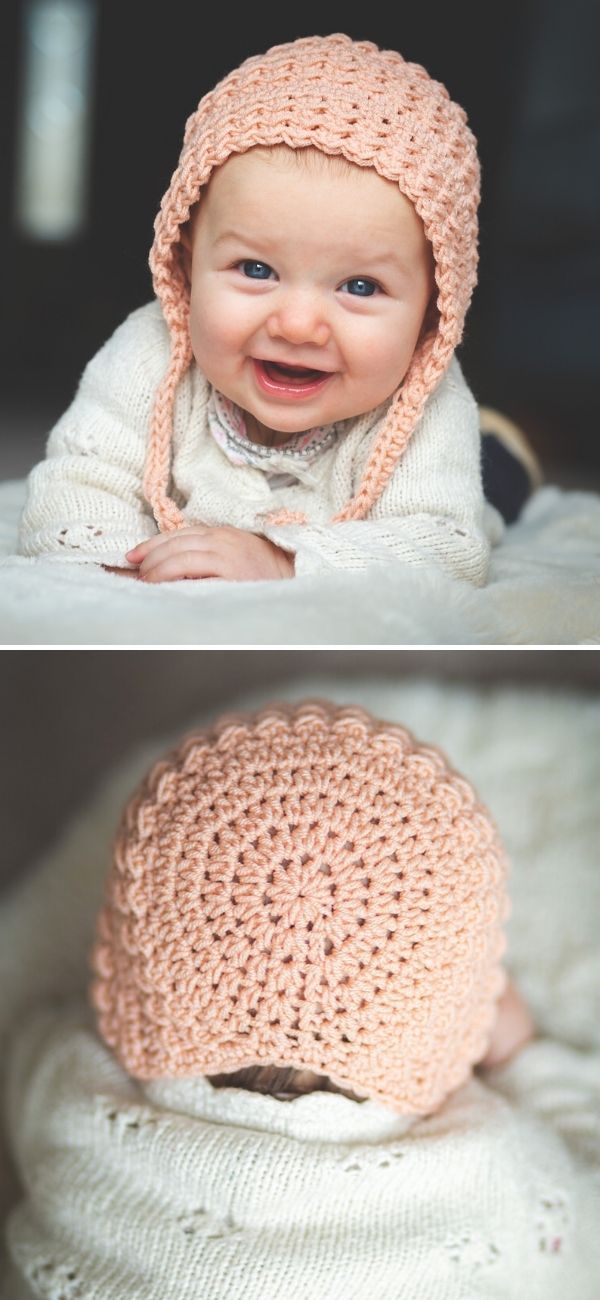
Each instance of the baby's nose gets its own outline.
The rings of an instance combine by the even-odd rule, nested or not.
[[[322,347],[330,340],[330,326],[316,299],[311,295],[299,293],[287,295],[284,301],[280,302],[277,308],[271,312],[267,321],[267,332],[270,338],[283,338],[294,344],[312,343]]]

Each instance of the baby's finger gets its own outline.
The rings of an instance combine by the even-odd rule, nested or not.
[[[208,526],[195,525],[166,533],[159,533],[137,545],[126,553],[126,557],[130,562],[139,564],[144,557],[160,547],[184,535],[196,534],[201,537],[209,531]]]
[[[142,567],[139,572],[140,580],[144,582],[157,583],[182,579],[196,579],[222,577],[220,556],[212,552],[193,549],[188,551],[180,551],[170,556],[157,558],[153,564],[146,569]]]
[[[132,563],[136,564],[158,544],[164,541],[164,533],[147,540],[135,546],[125,553],[125,558]]]
[[[154,547],[140,560],[138,572],[144,577],[157,564],[176,556],[198,551],[206,551],[208,544],[205,538],[195,533],[190,533],[185,539],[178,533],[164,537],[161,544]]]

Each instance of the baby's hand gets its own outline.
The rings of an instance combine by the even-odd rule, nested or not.
[[[513,983],[509,981],[505,990],[498,1003],[497,1017],[491,1040],[486,1054],[479,1064],[480,1068],[487,1069],[503,1064],[535,1036],[535,1024],[525,1003]]]
[[[138,576],[142,581],[159,582],[186,579],[217,578],[236,581],[291,578],[294,573],[294,556],[263,537],[231,526],[215,527],[197,525],[162,534],[140,544],[127,553],[126,559],[138,566]]]

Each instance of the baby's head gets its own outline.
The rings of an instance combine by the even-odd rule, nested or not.
[[[171,335],[172,359],[156,399],[144,487],[161,529],[178,525],[182,518],[167,496],[174,397],[177,385],[194,358],[209,380],[248,413],[255,437],[266,429],[287,438],[296,432],[384,407],[382,424],[355,495],[335,519],[364,518],[382,491],[459,343],[476,278],[479,169],[475,144],[463,111],[422,67],[406,62],[399,53],[340,34],[299,39],[248,59],[207,94],[187,123],[180,161],[158,214],[150,260],[154,283]],[[328,373],[295,397],[285,380],[255,362],[287,362]]]
[[[256,437],[265,429],[276,433],[269,441],[282,444],[292,434],[374,410],[398,389],[409,367],[434,291],[433,253],[415,209],[395,183],[338,155],[330,156],[310,146],[295,150],[281,143],[233,155],[213,173],[182,237],[190,283],[190,336],[195,360],[210,382],[245,411]],[[295,377],[266,365],[265,361],[300,370]],[[304,371],[316,382],[303,385]]]
[[[380,722],[361,709],[308,701],[295,705],[274,705],[248,715],[226,715],[157,763],[125,809],[115,845],[105,901],[97,922],[91,994],[100,1032],[130,1074],[142,1080],[200,1075],[258,1088],[265,1067],[277,1073],[261,1084],[277,1093],[333,1086],[357,1099],[372,1097],[409,1116],[430,1113],[466,1078],[488,1048],[498,999],[507,980],[500,960],[506,944],[502,924],[508,914],[505,859],[494,825],[469,784],[452,770],[438,750],[421,745],[401,726]],[[279,1071],[297,1071],[288,1082]]]

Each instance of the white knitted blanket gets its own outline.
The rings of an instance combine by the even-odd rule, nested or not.
[[[507,1067],[473,1077],[434,1117],[408,1124],[386,1107],[318,1093],[289,1103],[236,1090],[214,1090],[203,1080],[133,1084],[96,1037],[81,998],[87,981],[86,958],[106,869],[108,846],[120,808],[143,771],[173,737],[139,750],[117,770],[32,873],[13,890],[0,917],[1,1023],[14,1029],[9,1042],[5,1124],[26,1193],[7,1185],[5,1202],[19,1202],[7,1220],[12,1267],[0,1293],[5,1300],[44,1296],[52,1300],[263,1300],[274,1295],[306,1300],[598,1300],[600,1269],[600,876],[598,872],[600,747],[600,701],[590,695],[515,687],[470,688],[423,682],[331,681],[325,678],[295,681],[278,698],[318,695],[364,706],[441,745],[486,801],[501,829],[513,863],[507,965],[533,1010],[539,1036]],[[266,703],[271,695],[265,690],[230,702],[234,708]]]
[[[432,563],[419,569],[396,562],[378,564],[362,572],[336,571],[310,574],[283,582],[240,583],[183,581],[155,586],[108,574],[95,564],[71,564],[52,558],[27,558],[15,555],[17,526],[26,491],[22,482],[0,484],[0,634],[2,644],[231,644],[235,645],[330,644],[597,644],[600,640],[600,495],[548,487],[537,490],[518,522],[506,530],[503,540],[493,549],[487,584],[479,588],[451,577]]]

